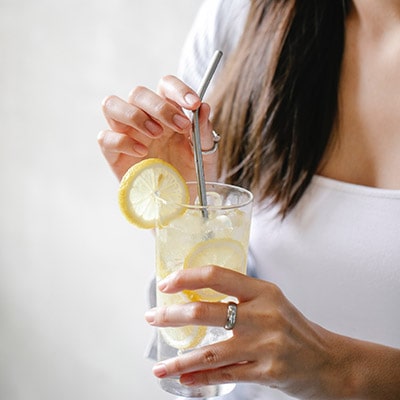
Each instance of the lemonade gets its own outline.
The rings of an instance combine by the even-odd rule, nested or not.
[[[228,268],[244,274],[246,270],[247,256],[252,205],[252,194],[245,189],[220,183],[206,183],[207,205],[202,207],[197,200],[198,187],[196,182],[186,183],[176,169],[161,159],[147,159],[136,164],[127,171],[121,182],[118,196],[120,208],[128,221],[139,227],[148,229],[155,228],[156,248],[156,277],[159,282],[174,271],[211,265]],[[174,357],[202,346],[229,339],[233,332],[221,327],[193,326],[158,328],[158,361]],[[165,306],[195,302],[227,302],[234,299],[208,288],[204,288],[197,290],[186,290],[173,294],[157,293],[157,306]],[[160,384],[163,389],[171,393],[188,397],[210,397],[223,395],[231,391],[236,384],[212,385],[194,388],[181,385],[178,377],[161,379]]]
[[[182,205],[184,212],[164,226],[160,224],[156,230],[156,272],[157,280],[163,279],[171,273],[180,269],[201,267],[207,265],[215,265],[231,269],[242,273],[246,273],[247,253],[251,213],[251,194],[243,189],[228,185],[213,183],[206,184],[207,194],[207,217],[205,217],[201,206],[195,204],[196,183],[189,183],[188,186],[193,205]],[[159,328],[158,351],[158,359],[162,360],[173,357],[195,348],[231,338],[232,332],[219,327],[186,326],[175,328]],[[211,289],[205,288],[194,291],[186,290],[176,294],[169,294],[157,293],[157,305],[181,304],[196,301],[227,301],[233,299]],[[180,385],[179,379],[167,379],[161,380],[160,384],[165,390],[182,396],[199,397],[219,396],[227,393],[232,390],[234,384],[216,385],[198,388],[190,388]]]

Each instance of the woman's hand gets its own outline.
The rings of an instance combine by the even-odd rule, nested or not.
[[[159,290],[165,293],[173,293],[187,289],[192,290],[208,287],[235,297],[239,300],[236,325],[233,330],[234,336],[229,340],[201,348],[175,358],[164,361],[155,366],[153,372],[157,377],[180,376],[181,383],[190,386],[235,382],[252,382],[277,388],[297,398],[313,399],[375,398],[365,386],[374,382],[373,391],[378,394],[377,398],[396,398],[399,393],[399,383],[393,388],[393,379],[399,376],[399,351],[382,346],[360,341],[335,334],[309,321],[290,303],[276,286],[270,283],[245,276],[230,270],[213,266],[178,271],[159,283]],[[147,322],[155,326],[175,326],[194,325],[225,326],[227,311],[227,304],[198,302],[152,309],[146,313]],[[381,362],[388,362],[388,372],[376,367]],[[382,374],[382,386],[376,386],[380,380],[373,373]],[[380,397],[383,393],[392,390],[393,395],[385,397]],[[381,387],[380,391],[376,391],[376,387]],[[365,379],[372,374],[372,379]]]
[[[115,96],[109,96],[103,102],[103,113],[111,129],[100,132],[97,140],[106,159],[119,180],[130,166],[146,158],[154,157],[163,159],[175,166],[186,180],[195,180],[195,170],[193,158],[193,152],[190,141],[192,129],[191,120],[185,115],[184,110],[195,110],[200,107],[199,116],[202,146],[205,151],[213,147],[212,128],[209,119],[210,107],[206,104],[202,104],[196,93],[176,77],[172,76],[167,76],[159,81],[157,94],[146,87],[137,87],[131,91],[127,101]],[[215,180],[216,176],[217,153],[204,156],[204,166],[206,178],[210,180]]]

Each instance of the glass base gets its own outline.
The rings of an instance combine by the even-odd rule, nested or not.
[[[159,381],[161,388],[167,392],[184,397],[203,398],[222,396],[228,394],[235,388],[236,384],[232,383],[216,385],[212,385],[199,387],[191,387],[180,384],[179,379],[170,378],[166,378]]]

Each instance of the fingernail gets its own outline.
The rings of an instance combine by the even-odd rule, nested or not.
[[[162,133],[162,129],[159,125],[154,122],[150,120],[146,120],[144,123],[144,125],[147,131],[154,136],[158,136]]]
[[[193,376],[194,375],[182,375],[180,379],[180,383],[187,386],[190,386],[195,384],[195,380]]]
[[[167,374],[166,366],[163,364],[158,364],[153,367],[153,373],[156,377],[161,378],[165,377]]]
[[[163,279],[158,282],[157,286],[160,291],[165,291],[171,282],[175,277],[178,272],[179,271],[174,271],[176,272],[173,272]]]
[[[195,95],[191,93],[189,93],[184,96],[184,98],[186,103],[190,106],[194,106],[199,100],[199,98]]]
[[[158,288],[161,292],[162,291],[166,288],[168,283],[166,279],[162,280],[158,283]]]
[[[190,122],[187,118],[182,116],[178,114],[175,114],[173,117],[173,121],[176,126],[180,129],[184,129],[188,127],[190,123]]]
[[[147,147],[139,143],[135,143],[133,146],[133,149],[137,156],[142,157],[148,154],[148,150]]]
[[[155,321],[155,316],[156,312],[155,309],[149,309],[145,314],[145,318],[148,323],[152,325]]]

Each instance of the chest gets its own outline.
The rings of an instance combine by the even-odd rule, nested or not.
[[[372,43],[367,40],[360,40],[360,35],[350,30],[346,43],[342,68],[339,92],[339,111],[337,124],[334,134],[334,140],[325,161],[321,174],[332,178],[369,186],[394,189],[400,189],[400,45],[388,39],[378,43]]]

